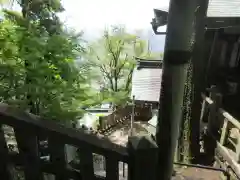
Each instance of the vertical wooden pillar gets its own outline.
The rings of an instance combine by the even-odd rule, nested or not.
[[[19,150],[19,154],[23,157],[24,170],[25,178],[27,180],[42,180],[43,178],[42,173],[40,167],[40,158],[39,151],[38,142],[36,134],[36,129],[16,128],[14,128],[14,130],[16,137],[17,142]]]
[[[219,122],[218,113],[219,109],[221,105],[221,97],[222,97],[220,93],[217,93],[216,87],[214,85],[211,89],[210,98],[213,100],[213,104],[210,105],[210,110],[208,119],[207,136],[205,143],[206,145],[206,153],[208,156],[211,163],[214,161],[215,150],[216,146],[216,140],[220,140],[220,137],[218,132],[221,123]]]
[[[238,135],[237,139],[236,152],[236,158],[238,159],[236,159],[239,164],[240,162],[240,138]]]
[[[193,88],[194,86],[193,92],[192,113],[192,114],[190,122],[191,129],[192,127],[190,138],[191,142],[190,147],[193,160],[193,162],[197,160],[199,156],[200,150],[199,139],[200,131],[199,133],[200,125],[201,103],[201,94],[204,90],[204,84],[202,81],[205,77],[205,73],[204,73],[206,65],[207,65],[207,58],[206,60],[204,54],[205,32],[205,23],[207,10],[208,6],[208,1],[210,0],[198,0],[198,4],[196,10],[196,25],[195,23],[196,34],[193,52],[192,62],[193,64]]]
[[[217,91],[215,87],[212,90],[211,94],[210,92],[210,97],[213,101],[214,103],[210,105],[210,112],[208,120],[208,131],[211,132],[212,135],[219,140],[219,135],[218,131],[220,127],[221,123],[219,118],[218,117],[218,111],[221,106],[222,99],[222,95],[219,93],[217,93]]]
[[[222,129],[220,141],[220,144],[224,146],[225,144],[226,139],[229,133],[229,130],[228,125],[229,127],[228,119],[224,119],[224,123]]]
[[[136,136],[131,136],[133,137],[129,137],[128,144],[129,159],[128,170],[128,179],[131,180],[156,180],[157,178],[157,171],[160,171],[159,170],[157,166],[157,153],[158,155],[157,146],[156,144],[150,137],[146,136],[140,136],[142,137]]]
[[[10,171],[8,167],[9,167],[8,160],[7,155],[8,157],[8,149],[5,137],[4,138],[4,133],[2,128],[2,124],[0,122],[0,175],[1,179],[8,180],[12,180],[13,178]]]
[[[159,111],[156,138],[158,146],[159,157],[158,160],[159,165],[158,170],[158,179],[165,180],[171,179],[173,167],[174,153],[176,148],[177,140],[179,135],[179,131],[180,123],[182,115],[182,109],[184,90],[184,85],[186,80],[187,72],[187,67],[192,55],[192,45],[194,41],[193,37],[194,33],[194,27],[196,4],[197,0],[171,0],[169,10],[167,30],[165,46],[163,62],[163,69],[161,89]]]
[[[99,124],[100,130],[103,130],[104,129],[103,124],[103,117],[101,116],[99,116]]]
[[[65,180],[67,179],[67,175],[65,170],[66,168],[67,163],[66,160],[65,148],[65,144],[57,135],[53,134],[52,133],[48,140],[48,146],[50,154],[50,161],[53,165],[55,168],[55,180]]]
[[[130,135],[131,136],[133,136],[134,132],[134,125],[135,111],[135,96],[133,96],[132,103],[132,107],[131,120]]]

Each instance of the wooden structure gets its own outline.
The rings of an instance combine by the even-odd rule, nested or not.
[[[201,97],[201,93],[208,94],[205,90],[212,85],[216,85],[217,90],[221,95],[221,107],[222,107],[231,114],[238,119],[240,118],[239,104],[240,94],[239,84],[240,66],[239,60],[240,58],[240,49],[239,42],[240,32],[239,34],[240,26],[240,2],[237,0],[227,1],[229,0],[199,0],[195,10],[196,17],[194,25],[195,25],[195,39],[192,58],[193,68],[194,100],[192,107],[192,112],[193,114],[191,122],[192,129],[194,129],[191,139],[192,151],[196,157],[201,157],[199,153],[199,122],[198,120],[200,115]],[[155,18],[152,25],[155,29],[159,26],[166,25],[170,16],[167,11],[155,10]],[[212,130],[217,131],[219,127],[217,126]]]
[[[52,174],[58,180],[66,180],[70,179],[79,180],[92,180],[99,179],[115,180],[119,179],[119,161],[128,164],[128,179],[135,180],[155,179],[156,173],[156,163],[157,147],[154,141],[146,137],[129,137],[128,146],[124,147],[114,144],[107,139],[99,137],[86,130],[77,130],[64,127],[55,123],[43,120],[31,114],[20,112],[18,110],[6,105],[1,104],[0,109],[1,126],[0,131],[0,178],[6,180],[13,180],[14,178],[13,167],[20,167],[26,180],[43,180],[43,174]],[[67,163],[65,153],[65,145],[71,145],[79,148],[79,153],[80,161],[76,169],[72,167]],[[93,165],[93,153],[101,155],[106,159],[106,173],[105,177],[102,177],[95,175]],[[8,149],[4,131],[3,130],[3,125],[11,126],[14,130],[17,143],[18,152],[12,152]],[[47,145],[46,149],[49,155],[49,160],[44,160],[41,156],[41,151],[39,137],[42,133],[47,137],[46,141]]]
[[[221,103],[222,95],[216,92],[214,86],[211,90],[210,96],[208,98],[206,95],[202,94],[203,101],[202,105],[201,118],[201,123],[207,123],[206,134],[206,138],[204,139],[204,143],[205,153],[211,157],[215,157],[214,160],[222,169],[228,170],[229,174],[235,179],[240,179],[240,122],[236,119],[230,114],[221,107]]]
[[[131,97],[135,96],[135,102],[136,106],[144,107],[151,107],[154,109],[158,107],[160,95],[161,80],[162,70],[162,60],[149,60],[138,58],[136,58],[137,62],[137,66],[135,68],[133,72],[132,81],[132,88]]]
[[[170,179],[172,168],[172,158],[167,155],[172,156],[176,140],[178,122],[181,106],[174,108],[177,113],[172,112],[174,104],[167,101],[171,97],[175,100],[182,101],[181,93],[173,97],[171,92],[166,94],[164,101],[166,106],[170,104],[164,120],[164,124],[161,128],[161,132],[163,136],[159,136],[163,146],[158,148],[153,140],[148,137],[129,137],[128,146],[124,147],[111,142],[106,138],[98,136],[91,131],[82,129],[78,130],[65,127],[52,122],[46,121],[29,113],[21,112],[7,105],[0,104],[0,178],[6,180],[13,180],[13,170],[17,167],[22,171],[26,180],[42,180],[44,174],[52,174],[56,180],[91,180],[100,179],[113,180],[122,179],[119,176],[119,161],[128,165],[128,179],[133,180],[157,180],[163,173],[165,179]],[[234,139],[229,132],[233,127],[239,131],[240,127],[239,122],[223,109],[221,108],[223,97],[215,91],[211,91],[210,97],[204,96],[202,116],[202,119],[206,118],[208,123],[207,136],[206,144],[213,144],[207,146],[206,152],[215,156],[218,163],[223,169],[234,177],[240,178],[240,167],[239,163],[240,145],[239,135]],[[208,30],[205,34],[206,38],[206,57],[210,58],[205,68],[207,72],[215,72],[216,68],[214,59],[218,59],[215,52],[219,52],[217,40],[219,33],[225,32],[225,28],[219,28],[218,18],[208,18]],[[119,123],[128,120],[131,111],[131,107],[124,107],[121,114],[119,110],[102,120],[100,128],[103,132]],[[69,164],[66,158],[65,151],[66,144],[79,148],[78,153],[80,161],[74,167]],[[95,174],[93,163],[93,158],[94,154],[101,155],[106,159],[106,174],[101,176]],[[6,132],[3,131],[3,127],[7,125],[13,128],[17,144],[18,152],[12,152],[12,147],[7,146]],[[181,57],[186,51],[186,56],[189,53],[187,49],[182,49],[182,42],[179,40],[177,46],[180,47],[180,56],[178,51],[172,47],[167,49],[168,63],[173,63],[175,59]],[[237,18],[220,18],[225,21],[221,25],[227,25],[240,24]],[[212,84],[216,82],[215,73],[206,73],[209,80],[205,84]],[[168,69],[168,75],[174,74],[175,80],[184,73],[176,73],[175,68]],[[164,81],[168,85],[164,87],[176,88],[180,87],[183,92],[183,84],[172,86],[171,81]],[[182,29],[180,33],[184,32],[185,17],[180,17],[183,23],[179,23]],[[183,65],[180,70],[187,64],[188,56],[183,58],[181,64]],[[49,159],[42,159],[43,150],[49,157]],[[168,37],[173,41],[175,37],[183,37],[177,32],[177,36]],[[46,138],[44,144],[40,138],[43,134]],[[159,160],[163,160],[162,168],[159,169]],[[174,30],[175,25],[173,20],[170,27]],[[183,45],[189,43],[188,39],[184,39]],[[175,133],[174,135],[168,135],[169,130]],[[190,17],[193,18],[193,9],[191,9]],[[185,7],[181,6],[181,10],[183,11]],[[167,143],[167,148],[162,147]],[[161,158],[157,157],[160,153]],[[140,109],[139,112],[145,112]],[[183,14],[188,18],[187,14]],[[171,117],[172,113],[175,117]],[[121,117],[117,115],[120,113]]]
[[[108,131],[120,124],[124,124],[125,123],[130,122],[131,117],[132,113],[132,105],[127,105],[124,107],[119,108],[116,110],[111,114],[107,116],[101,117],[99,119],[99,123],[98,132],[102,134],[103,134]],[[134,116],[134,120],[137,121],[148,121],[151,117],[151,109],[148,105],[148,107],[144,106],[144,107],[137,105],[135,108]]]
[[[238,33],[238,27],[233,27],[229,28],[216,29],[207,31],[206,36],[206,46],[208,46],[210,51],[206,53],[206,59],[208,56],[209,62],[208,60],[208,65],[206,68],[206,86],[208,87],[211,85],[216,85],[219,91],[222,95],[222,105],[225,109],[238,118],[240,118],[239,110],[240,106],[238,104],[240,97],[239,83],[240,71],[240,65],[239,61],[240,57],[239,48],[240,50],[239,41],[240,33]]]

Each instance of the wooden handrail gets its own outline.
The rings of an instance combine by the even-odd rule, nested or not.
[[[234,126],[240,130],[240,122],[236,119],[230,114],[222,108],[219,108],[219,113],[223,115],[227,120],[228,118],[228,121],[232,123]],[[202,94],[202,97],[204,101],[205,101],[210,105],[211,105],[215,102],[210,98],[208,97],[204,94]]]
[[[210,117],[209,121],[216,121],[211,118],[218,118],[217,121],[218,124],[222,122],[219,118],[220,117],[224,118],[223,123],[221,130],[221,136],[219,142],[217,142],[217,146],[216,149],[221,155],[224,159],[233,169],[238,176],[239,178],[240,176],[240,137],[237,137],[237,142],[235,143],[229,136],[229,130],[232,126],[233,127],[237,128],[240,132],[240,122],[230,114],[224,110],[225,109],[219,107],[219,105],[215,104],[215,101],[208,97],[204,94],[202,94],[203,102],[203,111],[205,110],[205,103],[206,103],[216,112],[212,112],[212,116],[208,116]],[[235,147],[235,153],[234,155],[229,153],[226,147],[224,147],[225,143],[225,141],[227,141]],[[217,97],[215,93],[212,97]],[[218,92],[218,96],[222,96],[219,94]],[[202,117],[204,113],[204,112],[202,112]]]
[[[203,100],[205,101],[210,105],[214,103],[212,99],[208,97],[204,94],[202,93],[201,95]]]
[[[119,124],[127,123],[130,122],[131,117],[132,113],[132,106],[130,105],[125,105],[127,106],[118,109],[113,112],[107,116],[105,116],[101,117],[101,122],[98,131],[100,134],[104,134],[110,130],[111,130]],[[142,120],[140,121],[147,121],[149,120],[151,116],[150,109],[139,107],[135,107],[135,112],[134,116],[136,121]]]
[[[48,120],[43,119],[39,117],[29,113],[16,110],[16,108],[11,107],[5,104],[0,104],[0,123],[15,127],[24,127],[27,129],[35,129],[37,133],[39,128],[44,130],[45,132],[57,135],[63,141],[71,145],[75,145],[77,146],[85,144],[87,144],[97,150],[97,154],[100,149],[100,154],[103,150],[107,150],[107,152],[115,152],[121,155],[127,155],[127,149],[123,146],[112,143],[111,141],[104,137],[99,137],[95,135],[90,133],[90,131],[81,129],[76,130],[76,129],[66,127],[55,123]]]
[[[219,112],[230,122],[237,128],[240,130],[240,122],[231,115],[226,111],[224,109],[220,108],[219,107]]]
[[[69,179],[69,178],[86,180],[90,179],[103,180],[119,180],[121,170],[119,167],[119,163],[127,164],[128,179],[135,180],[154,180],[157,174],[157,155],[158,149],[156,144],[151,138],[147,138],[143,136],[133,137],[129,137],[126,147],[112,143],[111,141],[104,137],[99,137],[96,135],[91,133],[91,131],[82,129],[78,130],[60,125],[51,121],[48,121],[38,117],[5,104],[0,104],[0,175],[1,179],[12,180],[14,179],[12,171],[13,166],[20,166],[24,172],[25,179],[33,180],[39,180],[43,179],[43,173],[49,173],[55,176],[55,179]],[[6,139],[5,125],[12,127],[15,136],[18,152],[9,152],[7,144],[8,139]],[[77,154],[79,158],[77,162],[69,160],[66,156],[66,151],[70,144],[74,147],[73,151]],[[96,162],[93,160],[95,155],[102,156],[101,170],[96,170],[95,168]],[[40,144],[42,135],[46,138],[46,147],[43,148]],[[47,156],[48,158],[44,160],[41,156]],[[43,155],[43,150],[46,154]],[[104,175],[104,169],[106,173]]]
[[[225,147],[218,142],[217,141],[217,145],[216,149],[217,153],[219,153],[222,158],[227,161],[229,165],[233,170],[238,177],[239,179],[240,177],[240,164],[237,163],[232,157],[229,153],[229,152],[226,147]]]

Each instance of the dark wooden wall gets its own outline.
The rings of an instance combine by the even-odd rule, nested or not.
[[[240,36],[235,32],[234,34],[231,30],[222,29],[220,30],[215,30],[207,31],[205,39],[206,44],[204,45],[206,50],[206,58],[208,58],[208,63],[206,66],[206,77],[207,81],[206,88],[210,87],[212,85],[216,85],[219,91],[223,95],[222,106],[228,111],[238,118],[240,117],[240,112],[239,114],[240,107],[239,103],[240,97],[240,87],[239,89],[240,81],[240,63],[236,64],[234,67],[230,65],[232,54],[234,47],[234,45],[238,40]],[[232,93],[230,87],[232,83],[237,84],[237,88],[236,92]],[[225,48],[226,53],[223,53],[225,44],[227,44]],[[236,61],[240,61],[238,56]],[[240,53],[240,45],[238,50]]]

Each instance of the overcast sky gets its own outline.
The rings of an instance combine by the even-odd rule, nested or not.
[[[139,29],[144,29],[150,27],[150,23],[153,16],[153,8],[163,7],[168,6],[169,0],[62,0],[64,6],[66,11],[60,16],[66,23],[72,27],[76,28],[78,30],[97,30],[102,29],[107,26],[114,24],[124,24],[128,30]]]
[[[160,36],[155,36],[152,31],[150,22],[154,16],[153,11],[154,8],[166,8],[169,4],[169,0],[61,0],[64,7],[65,11],[59,15],[62,21],[67,25],[79,31],[84,30],[84,38],[87,40],[93,40],[101,35],[104,28],[112,25],[116,25],[121,24],[125,26],[128,31],[132,32],[136,30],[144,30],[145,35],[149,36],[149,31],[155,42],[159,42],[159,46],[162,51],[164,44],[164,37]],[[13,8],[20,11],[21,9],[16,3]]]

